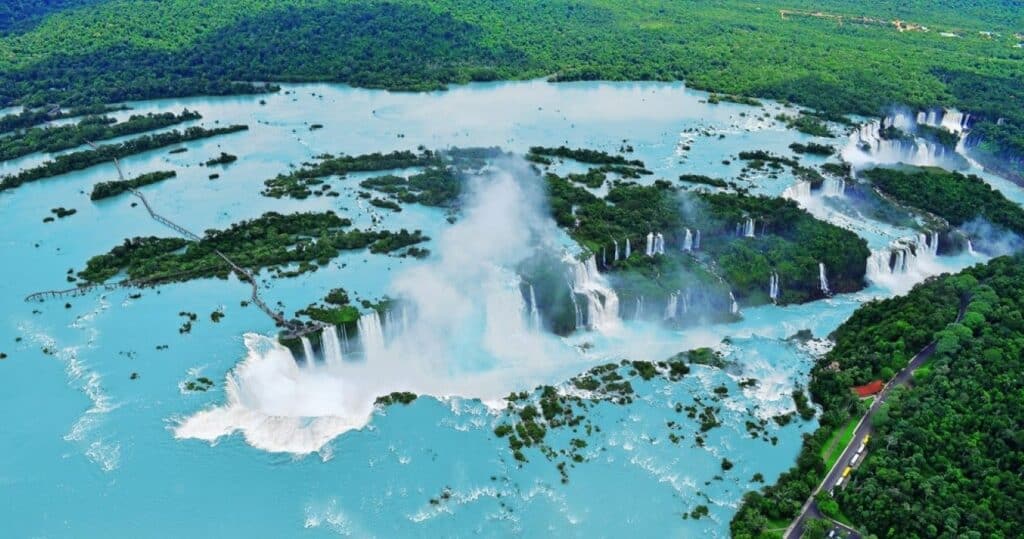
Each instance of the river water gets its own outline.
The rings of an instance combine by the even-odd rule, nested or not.
[[[66,288],[65,272],[134,235],[172,235],[124,196],[92,204],[87,197],[93,183],[116,178],[113,166],[103,165],[30,184],[0,195],[4,260],[0,275],[0,375],[6,385],[0,396],[0,485],[8,495],[0,513],[6,535],[20,536],[327,536],[614,535],[728,536],[728,522],[757,472],[772,483],[797,457],[802,433],[816,429],[816,420],[767,427],[777,445],[749,437],[743,421],[792,410],[791,389],[806,382],[815,350],[784,340],[804,328],[823,338],[865,301],[903,291],[912,283],[885,281],[862,291],[800,306],[742,308],[743,321],[677,332],[630,321],[613,333],[580,332],[564,339],[537,335],[539,352],[560,359],[554,366],[540,360],[507,372],[488,373],[490,362],[467,366],[459,351],[477,346],[438,335],[444,370],[412,405],[378,410],[328,397],[322,409],[297,415],[288,408],[312,394],[341,395],[346,385],[373,382],[380,391],[405,389],[401,363],[340,376],[317,387],[270,378],[266,387],[244,386],[250,405],[230,410],[229,375],[237,366],[267,358],[254,343],[275,331],[270,320],[253,307],[240,307],[250,288],[236,280],[202,280],[139,291],[121,290],[38,304],[22,300],[34,291]],[[276,95],[174,99],[132,103],[132,113],[195,109],[204,115],[200,125],[248,123],[248,132],[188,143],[186,153],[149,152],[122,160],[127,175],[173,168],[179,177],[143,189],[158,211],[196,232],[272,212],[336,210],[363,227],[420,229],[433,238],[428,261],[347,252],[316,273],[265,283],[264,298],[293,312],[342,285],[355,297],[374,299],[444,269],[463,236],[488,239],[494,230],[447,224],[442,210],[411,206],[396,214],[364,205],[356,195],[360,174],[333,181],[342,196],[293,200],[262,197],[262,181],[325,152],[355,154],[400,149],[493,146],[520,153],[534,145],[582,147],[613,152],[627,143],[655,174],[671,181],[684,172],[733,179],[744,165],[734,157],[741,150],[763,149],[788,156],[792,141],[845,142],[804,136],[771,119],[786,107],[702,103],[707,95],[674,83],[549,83],[533,81],[471,85],[431,93],[394,93],[327,84],[287,85]],[[558,383],[598,362],[624,358],[656,360],[701,344],[717,347],[735,366],[725,371],[699,366],[681,382],[637,382],[637,401],[630,406],[597,405],[590,418],[600,429],[566,483],[539,452],[521,467],[512,459],[506,442],[491,432],[502,416],[489,406],[502,391]],[[678,418],[673,404],[707,396],[720,384],[730,389],[720,404],[723,427],[709,431],[705,445],[668,443],[663,425]],[[917,232],[842,211],[817,194],[797,199],[826,219],[858,231],[875,250]],[[781,195],[795,182],[790,173],[758,178],[749,185],[757,193]],[[939,257],[913,279],[983,261],[984,256]],[[181,426],[226,410],[237,414],[204,431]],[[237,163],[213,171],[198,165],[222,151],[239,156]],[[0,175],[42,162],[46,156],[34,155],[0,165]],[[78,209],[78,214],[45,225],[42,220],[57,206]],[[216,382],[207,392],[186,391],[183,384],[202,375]],[[484,335],[477,340],[493,348],[488,321],[463,326]],[[190,334],[179,334],[182,310],[199,316]],[[352,405],[367,415],[345,427],[338,417]],[[698,520],[681,517],[698,505],[709,505],[710,516]],[[758,387],[743,389],[736,384],[746,376],[760,379]],[[997,186],[1019,201],[1020,190],[1006,182]],[[280,412],[262,406],[275,393]],[[736,465],[725,474],[719,464],[724,456]],[[208,315],[219,308],[227,315],[217,324]],[[445,503],[429,503],[447,489]],[[236,426],[249,432],[222,435]]]

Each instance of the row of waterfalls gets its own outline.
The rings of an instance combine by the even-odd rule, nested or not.
[[[960,152],[970,127],[971,115],[954,110],[934,109],[913,114],[905,112],[893,113],[881,119],[865,123],[851,134],[848,143],[841,153],[844,160],[857,166],[865,164],[896,164],[901,163],[918,166],[940,166],[946,168],[959,169],[968,167],[968,161]],[[959,141],[953,148],[922,135],[920,126],[942,129],[957,135]]]
[[[385,354],[390,340],[408,330],[411,323],[407,308],[400,306],[381,312],[371,310],[365,313],[352,325],[324,325],[317,340],[304,336],[300,338],[302,356],[310,363],[319,357],[327,367],[340,365],[347,360],[357,358],[370,362]],[[574,329],[610,333],[621,327],[622,319],[619,295],[607,279],[599,270],[594,255],[581,260],[567,259],[568,300],[571,304]],[[725,308],[721,303],[699,290],[688,288],[669,292],[664,305],[649,312],[646,303],[650,300],[641,295],[632,299],[632,319],[640,320],[661,315],[661,320],[680,322],[698,305],[700,309]],[[533,283],[522,282],[518,305],[511,307],[502,304],[502,308],[518,308],[528,331],[545,331],[542,309]],[[769,277],[768,296],[774,303],[780,298],[781,285],[778,273],[773,271]],[[731,314],[738,315],[741,307],[731,290],[728,294],[728,309]],[[824,264],[820,264],[820,285],[823,293],[830,294]],[[356,329],[357,335],[349,336],[350,329]]]
[[[919,271],[922,263],[933,259],[938,255],[939,239],[938,231],[928,234],[920,233],[914,242],[898,241],[888,248],[872,252],[867,262],[867,278],[876,281],[892,276],[909,275]],[[973,255],[973,246],[968,238],[966,247]]]
[[[607,247],[602,248],[601,257],[601,265],[606,268],[612,263],[628,258],[632,255],[632,246],[630,238],[626,238],[621,246],[617,239],[612,240],[611,260],[609,260],[609,253]],[[664,255],[666,251],[666,244],[664,236],[661,232],[650,232],[646,235],[644,255],[650,257],[657,255]],[[701,231],[685,228],[681,248],[682,252],[692,252],[700,249],[701,239]]]

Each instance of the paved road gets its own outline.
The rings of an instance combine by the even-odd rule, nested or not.
[[[862,444],[865,437],[874,431],[871,420],[896,386],[906,384],[912,377],[914,372],[932,356],[936,348],[936,343],[932,342],[911,359],[905,367],[890,380],[876,396],[873,403],[857,425],[852,439],[823,481],[814,491],[803,507],[800,514],[782,536],[786,539],[799,539],[803,535],[805,523],[812,518],[824,518],[817,506],[813,497],[823,490],[827,492],[833,489],[847,466]],[[962,300],[956,322],[962,321],[968,300]],[[858,533],[852,532],[851,537],[860,537]],[[864,452],[870,451],[870,445]]]

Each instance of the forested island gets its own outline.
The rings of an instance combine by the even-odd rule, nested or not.
[[[687,193],[660,179],[647,187],[615,179],[603,200],[567,177],[546,174],[552,211],[557,223],[566,229],[573,238],[597,256],[600,264],[610,270],[649,276],[637,282],[627,278],[620,292],[628,301],[638,296],[658,300],[687,287],[692,277],[727,296],[730,291],[747,306],[775,301],[781,304],[805,302],[835,292],[852,292],[864,287],[865,260],[869,254],[865,241],[845,229],[817,220],[790,200],[728,193]],[[664,242],[664,252],[652,257],[645,251],[649,234],[660,234]],[[822,290],[820,263],[825,265],[830,289]],[[773,280],[778,284],[778,295],[771,298]],[[626,240],[632,245],[631,256],[626,257]],[[618,250],[623,256],[619,260],[613,254]],[[601,172],[600,183],[606,180]]]
[[[885,193],[902,203],[934,214],[944,219],[952,226],[961,226],[979,217],[1013,232],[1024,233],[1024,209],[1009,200],[979,177],[972,175],[967,176],[937,168],[907,169],[895,169],[878,168],[863,172],[863,176]]]
[[[132,189],[160,182],[175,177],[176,171],[155,171],[157,172],[146,173],[130,179],[104,182],[100,182],[94,185],[89,198],[93,201],[117,196]]]
[[[105,116],[91,116],[83,118],[77,123],[45,128],[31,128],[8,137],[0,138],[0,161],[13,159],[36,152],[51,153],[112,138],[150,131],[201,118],[200,114],[185,109],[181,114],[168,113],[140,115],[133,115],[123,122],[118,122],[113,118]]]
[[[179,238],[138,237],[128,239],[105,254],[92,257],[78,276],[86,283],[101,283],[122,272],[131,280],[150,282],[170,282],[212,277],[227,278],[232,269],[216,252],[223,253],[240,265],[254,271],[273,266],[278,276],[296,276],[327,264],[342,251],[368,248],[372,253],[390,253],[429,239],[418,231],[364,231],[349,228],[352,222],[329,211],[322,213],[301,213],[286,215],[268,213],[256,219],[236,223],[226,230],[208,230],[200,241],[192,242]]]
[[[181,132],[176,130],[152,135],[146,135],[117,144],[100,145],[95,148],[61,155],[36,167],[24,169],[17,173],[5,176],[0,179],[0,192],[18,187],[28,182],[32,182],[73,171],[79,170],[116,159],[188,141],[197,140],[249,129],[246,125],[233,125],[226,127],[219,127],[210,129],[196,126],[190,127]]]

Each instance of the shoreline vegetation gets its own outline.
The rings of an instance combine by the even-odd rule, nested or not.
[[[820,427],[806,438],[795,466],[781,475],[776,483],[746,494],[729,527],[734,538],[772,537],[768,523],[791,522],[827,470],[823,457],[826,444],[867,408],[855,397],[852,387],[877,379],[889,380],[930,342],[937,342],[934,366],[915,376],[915,385],[893,397],[874,424],[883,438],[892,431],[893,423],[919,422],[917,428],[928,428],[920,421],[941,412],[927,412],[929,407],[902,403],[910,396],[945,391],[949,382],[987,392],[995,387],[1020,397],[1020,383],[1015,390],[996,375],[980,377],[979,360],[990,369],[1011,356],[1019,357],[1020,339],[1006,330],[1020,325],[1007,321],[1019,315],[1024,296],[1019,277],[1024,256],[998,257],[985,264],[975,265],[958,274],[936,277],[914,287],[907,295],[865,303],[833,333],[836,345],[812,367],[810,388],[813,401],[821,406]],[[928,461],[947,470],[938,474],[927,471],[906,453],[897,463],[885,459],[890,452],[884,439],[872,442],[871,449],[884,457],[869,456],[864,471],[857,471],[848,488],[838,496],[840,508],[873,533],[903,535],[928,529],[953,531],[1005,529],[1007,534],[1018,525],[1003,524],[1010,512],[997,512],[981,520],[968,516],[982,499],[972,498],[968,485],[956,479],[976,464],[992,468],[1002,467],[999,456],[1012,453],[1008,449],[969,456],[960,451],[966,447],[951,440],[967,438],[975,427],[944,427],[921,443],[903,442],[901,451],[929,455]],[[879,495],[904,497],[920,490],[927,475],[945,485],[932,485],[936,492],[943,492],[943,498],[961,506],[952,521],[939,514],[948,505],[920,494],[913,503],[929,508],[907,514],[896,500],[881,504],[871,502]],[[981,406],[955,405],[955,422],[975,422]],[[908,466],[923,474],[921,482],[893,482],[906,474]],[[899,471],[870,477],[870,471],[879,460]],[[999,507],[1021,502],[1008,501],[1005,488],[997,496],[989,489],[985,496],[999,498]],[[1002,408],[998,420],[1016,421]],[[956,322],[958,309],[966,308],[962,322]],[[992,436],[1004,445],[1007,438],[993,432]],[[974,341],[980,337],[988,340],[988,347]]]
[[[87,9],[12,13],[11,33],[0,36],[0,106],[18,103],[38,108],[55,102],[70,106],[153,98],[264,92],[278,89],[241,81],[340,82],[362,87],[407,91],[433,90],[471,81],[520,80],[547,76],[553,81],[604,80],[685,80],[689,87],[712,92],[709,101],[775,99],[809,107],[828,120],[851,114],[877,116],[896,103],[920,110],[947,106],[970,112],[993,156],[1024,151],[1024,91],[1018,83],[1024,76],[1024,56],[1013,33],[1024,23],[1019,9],[991,0],[968,6],[939,6],[889,1],[865,4],[828,0],[812,4],[768,0],[755,8],[735,0],[700,8],[651,0],[612,5],[586,0],[575,5],[502,3],[491,0],[397,0],[337,5],[329,2],[227,0],[203,7],[184,0],[137,6],[133,25],[115,24],[123,14],[118,0],[94,0]],[[794,118],[796,128],[821,133],[813,118]],[[300,52],[287,45],[298,42],[316,44]],[[896,58],[890,52],[895,43],[901,51]]]
[[[42,128],[30,128],[0,139],[0,161],[10,160],[37,152],[52,153],[118,137],[151,131],[190,121],[202,119],[199,113],[185,109],[180,114],[168,113],[151,113],[144,115],[132,115],[126,121],[118,122],[113,118],[105,116],[87,116],[76,123],[59,126]]]
[[[59,107],[27,108],[18,113],[3,115],[0,119],[0,134],[4,134],[12,131],[34,127],[57,120],[88,116],[95,116],[131,109],[124,105],[115,105],[97,104],[77,107],[64,110]]]
[[[16,188],[24,184],[83,169],[109,161],[181,143],[247,130],[248,125],[234,125],[209,129],[195,126],[179,131],[175,130],[152,135],[146,135],[117,144],[100,145],[94,149],[80,151],[59,156],[38,166],[31,168],[0,178],[0,192]]]

